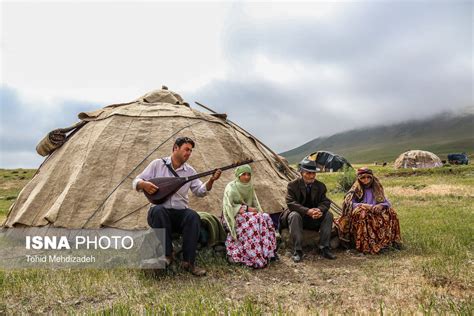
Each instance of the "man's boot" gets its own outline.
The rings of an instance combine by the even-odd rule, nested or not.
[[[332,260],[336,259],[336,256],[332,254],[329,248],[330,247],[326,247],[322,249],[321,250],[321,254],[324,258]]]
[[[183,269],[191,273],[196,276],[205,276],[207,272],[206,271],[205,269],[201,268],[198,267],[188,262],[182,262],[182,265],[181,265]]]
[[[303,251],[297,250],[292,257],[292,260],[296,263],[301,262],[303,258],[303,253],[301,252]]]

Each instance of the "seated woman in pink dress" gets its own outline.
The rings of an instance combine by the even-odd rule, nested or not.
[[[223,205],[223,224],[228,234],[226,241],[227,254],[229,261],[245,264],[250,267],[259,268],[265,267],[271,259],[276,257],[276,243],[275,230],[270,216],[262,211],[251,181],[252,173],[252,168],[248,165],[244,165],[237,168],[235,172],[236,179],[227,184],[224,192]]]

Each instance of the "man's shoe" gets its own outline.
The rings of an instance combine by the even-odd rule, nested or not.
[[[321,250],[321,253],[324,258],[332,260],[336,259],[336,256],[331,253],[329,248],[327,247],[326,247]]]
[[[303,258],[303,253],[300,251],[296,251],[292,257],[292,260],[296,263],[301,262]]]
[[[182,264],[182,268],[187,271],[191,273],[196,276],[205,276],[207,272],[206,271],[205,269],[197,267],[188,262],[183,262]]]

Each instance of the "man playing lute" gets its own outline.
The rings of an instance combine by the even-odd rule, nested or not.
[[[155,228],[164,228],[166,237],[165,246],[165,254],[168,265],[172,260],[172,232],[179,232],[183,234],[183,258],[182,267],[186,270],[197,276],[202,276],[206,274],[205,270],[196,266],[195,261],[196,257],[196,253],[201,224],[199,215],[193,210],[189,208],[188,197],[189,190],[191,190],[195,196],[202,197],[206,195],[212,188],[214,181],[218,180],[222,172],[219,168],[213,174],[205,184],[197,178],[184,184],[173,194],[163,202],[157,205],[152,205],[149,210],[147,220],[150,227]],[[133,184],[133,188],[138,191],[144,191],[150,195],[155,194],[160,188],[148,180],[159,177],[188,177],[196,175],[196,171],[186,162],[190,157],[195,144],[191,138],[185,137],[180,137],[175,140],[171,156],[154,160],[147,166],[143,172],[134,179]]]

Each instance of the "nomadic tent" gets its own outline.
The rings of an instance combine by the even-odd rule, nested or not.
[[[204,113],[192,108],[177,94],[164,88],[153,91],[132,102],[110,105],[98,110],[77,115],[81,121],[70,128],[52,131],[38,146],[37,151],[43,155],[48,155],[33,178],[23,189],[9,212],[4,226],[46,226],[72,228],[88,228],[111,227],[125,229],[143,229],[148,227],[146,219],[149,203],[143,194],[132,189],[132,181],[152,160],[170,155],[176,137],[187,136],[195,140],[196,146],[188,162],[199,173],[249,158],[255,159],[252,165],[254,171],[253,180],[262,208],[269,213],[281,212],[286,206],[285,199],[287,182],[295,178],[296,173],[281,161],[276,154],[250,134],[228,119],[225,114]],[[204,211],[216,215],[221,215],[223,191],[227,183],[234,179],[233,170],[225,171],[205,198],[197,198],[190,194],[190,207],[198,211]]]
[[[396,160],[393,166],[397,169],[402,168],[428,168],[441,167],[443,164],[438,156],[431,152],[419,150],[411,150],[401,154]]]
[[[317,151],[306,156],[306,159],[315,161],[318,168],[322,171],[337,171],[345,166],[343,165],[351,166],[349,162],[342,156],[325,151]]]

